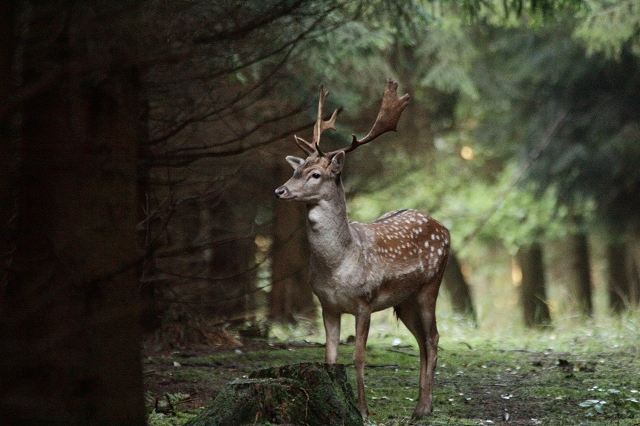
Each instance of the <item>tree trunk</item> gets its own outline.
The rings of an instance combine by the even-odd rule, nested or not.
[[[274,215],[272,255],[272,288],[270,294],[269,310],[270,318],[274,320],[294,322],[296,315],[310,317],[315,316],[315,309],[312,292],[309,282],[308,273],[309,257],[306,236],[306,213],[304,207],[298,203],[277,200],[274,207]],[[291,176],[291,169],[285,164],[277,166],[276,181],[285,182]]]
[[[592,292],[588,239],[586,234],[582,231],[578,231],[568,235],[568,249],[567,253],[569,266],[568,271],[569,280],[568,281],[569,293],[573,303],[578,313],[585,317],[590,317],[593,315]]]
[[[631,236],[631,242],[627,245],[628,253],[628,266],[630,285],[630,298],[635,308],[640,307],[640,255],[640,246],[637,239]]]
[[[13,244],[11,227],[10,223],[15,211],[15,178],[17,158],[17,147],[14,141],[17,140],[12,123],[13,113],[8,113],[0,116],[0,295],[7,282],[7,268],[10,263],[11,253]],[[0,3],[0,105],[7,105],[9,101],[13,72],[14,56],[16,44],[13,32],[15,27],[15,17],[17,7],[15,1],[5,1]]]
[[[140,90],[134,70],[129,67],[113,71],[104,70],[89,78],[67,74],[26,101],[24,105],[14,253],[7,285],[0,297],[0,408],[3,424],[92,425],[145,425],[145,419],[140,353],[139,300],[135,266],[139,256],[136,247],[136,146],[139,136],[137,95]],[[40,80],[50,65],[55,69],[73,58],[86,58],[87,50],[108,40],[46,32],[61,29],[48,21],[60,11],[68,12],[71,20],[84,18],[69,12],[66,4],[38,4],[34,6],[32,29],[33,39],[24,45],[24,87]],[[75,21],[64,28],[78,28]]]
[[[159,273],[154,254],[159,244],[154,240],[160,232],[161,221],[159,217],[154,217],[152,210],[154,206],[152,201],[150,168],[139,160],[151,157],[151,151],[148,145],[148,113],[149,109],[148,100],[145,98],[140,100],[140,107],[139,124],[141,136],[137,148],[137,222],[143,225],[138,227],[138,247],[145,257],[138,266],[137,274],[140,280],[141,324],[143,334],[149,334],[160,328],[162,324],[162,311],[157,277]]]
[[[239,214],[228,200],[224,199],[218,202],[215,211],[211,211],[210,220],[214,222],[211,241],[227,241],[212,248],[209,275],[215,279],[208,285],[209,290],[205,293],[209,308],[206,315],[215,318],[240,323],[252,319],[255,315],[255,304],[254,300],[256,284],[256,255],[257,249],[254,235],[241,236],[241,228],[243,221],[239,219]]]
[[[209,407],[201,411],[197,417],[188,422],[186,426],[206,426],[238,424],[254,424],[258,425],[287,424],[318,426],[332,425],[359,426],[363,424],[352,389],[347,379],[346,366],[342,364],[310,363],[300,363],[252,371],[246,379],[230,381],[221,391]]]
[[[463,316],[476,324],[476,317],[469,287],[462,272],[461,267],[456,255],[452,252],[449,257],[447,266],[445,270],[444,281],[444,285],[451,298],[452,307],[455,313]]]
[[[223,268],[218,267],[213,276],[232,277],[218,282],[213,286],[223,292],[225,299],[223,304],[219,299],[214,303],[215,311],[215,317],[222,318],[239,323],[253,320],[255,316],[255,308],[256,272],[255,268],[257,248],[253,237],[249,238],[239,238],[231,243],[225,244],[214,254],[213,262],[221,261],[227,265]],[[216,293],[210,292],[209,296],[212,300],[216,300]],[[223,253],[224,248],[228,249],[227,254]]]
[[[521,297],[525,325],[528,327],[543,327],[552,325],[547,301],[545,283],[545,276],[542,246],[538,243],[534,243],[529,246],[521,247],[518,252],[517,256],[522,272]]]
[[[626,244],[622,239],[612,241],[607,244],[606,252],[608,268],[608,281],[609,307],[614,313],[619,313],[625,310],[631,300],[631,282],[627,270],[627,249]]]

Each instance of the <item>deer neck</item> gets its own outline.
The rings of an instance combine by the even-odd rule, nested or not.
[[[312,257],[317,263],[333,270],[342,263],[347,253],[352,252],[352,247],[355,243],[353,233],[347,217],[346,201],[342,184],[338,183],[334,196],[329,199],[324,199],[316,203],[307,205],[307,226],[308,236]]]

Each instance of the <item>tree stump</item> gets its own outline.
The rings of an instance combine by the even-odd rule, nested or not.
[[[301,363],[257,370],[251,373],[248,379],[240,379],[229,382],[209,407],[194,419],[187,423],[187,426],[233,426],[251,424],[326,426],[326,425],[362,426],[363,422],[356,403],[351,387],[347,381],[345,364]]]

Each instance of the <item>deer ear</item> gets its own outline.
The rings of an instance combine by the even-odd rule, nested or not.
[[[334,175],[336,175],[340,174],[344,165],[345,155],[344,151],[340,151],[334,155],[331,160],[331,169]]]
[[[291,166],[294,170],[298,168],[303,162],[304,164],[304,160],[301,158],[293,156],[287,156],[285,159]]]

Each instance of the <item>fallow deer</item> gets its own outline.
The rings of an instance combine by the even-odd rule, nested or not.
[[[436,325],[436,301],[448,256],[450,237],[447,228],[437,221],[423,213],[409,209],[390,212],[370,223],[348,222],[345,195],[341,178],[345,154],[389,131],[395,131],[400,115],[408,103],[409,94],[397,97],[397,83],[388,78],[377,118],[368,135],[361,139],[354,137],[348,147],[325,153],[320,150],[320,136],[326,130],[335,128],[337,111],[327,120],[323,120],[322,109],[327,95],[321,86],[317,118],[311,143],[295,135],[295,142],[307,155],[306,159],[289,156],[285,159],[295,170],[292,178],[275,190],[276,197],[285,200],[295,200],[306,204],[308,236],[310,247],[310,283],[321,304],[326,337],[325,362],[336,363],[340,332],[340,318],[344,312],[356,317],[356,337],[353,359],[357,373],[358,407],[364,419],[368,416],[364,387],[365,350],[372,312],[394,307],[397,316],[416,338],[420,353],[419,398],[412,417],[419,418],[433,412],[432,391],[439,336]]]

